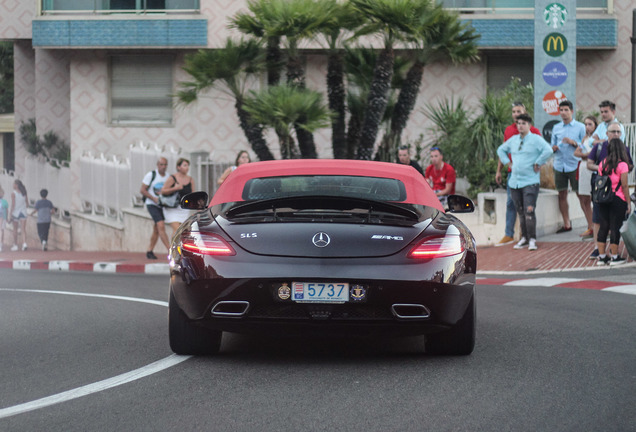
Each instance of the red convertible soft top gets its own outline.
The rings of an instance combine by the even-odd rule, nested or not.
[[[289,159],[249,163],[241,165],[231,173],[213,196],[210,205],[232,202],[242,201],[242,195],[245,184],[248,180],[255,178],[301,175],[344,175],[398,179],[403,182],[406,190],[406,199],[402,202],[426,205],[443,211],[443,207],[423,176],[411,166],[402,164],[382,162],[339,159]]]

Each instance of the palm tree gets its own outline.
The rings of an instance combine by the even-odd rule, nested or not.
[[[415,49],[409,52],[414,54],[413,63],[401,88],[388,133],[382,143],[388,146],[391,153],[400,142],[401,135],[414,108],[420,90],[424,69],[427,63],[448,57],[454,63],[461,63],[475,61],[478,57],[476,41],[479,37],[470,25],[461,23],[457,15],[443,8],[440,4],[436,4],[421,17],[417,31],[410,40]]]
[[[345,43],[344,39],[347,33],[357,28],[364,22],[365,18],[347,2],[342,3],[337,0],[318,0],[322,9],[332,11],[327,20],[323,22],[317,32],[323,36],[326,43],[328,61],[327,72],[327,90],[329,106],[334,114],[332,122],[332,146],[334,158],[348,158],[346,130],[346,97],[344,51]]]
[[[397,41],[404,40],[407,35],[414,35],[418,20],[429,7],[430,0],[349,0],[359,12],[367,17],[368,21],[355,35],[357,37],[365,35],[378,34],[383,37],[384,45],[375,67],[373,80],[370,87],[367,105],[358,146],[357,159],[371,159],[378,131],[388,100],[388,94],[392,80],[394,57],[394,45]]]
[[[328,109],[322,102],[322,97],[320,93],[287,85],[282,85],[267,88],[258,93],[251,91],[250,96],[245,101],[245,110],[260,124],[274,128],[280,139],[280,147],[283,158],[290,158],[294,144],[293,133],[294,128],[298,127],[311,133],[319,128],[328,126],[330,121],[330,113]]]
[[[285,42],[287,50],[287,83],[302,89],[305,88],[305,79],[304,60],[299,52],[298,45],[301,40],[313,37],[324,22],[331,14],[336,2],[317,2],[313,0],[252,0],[247,3],[252,16],[241,11],[230,20],[230,27],[249,34],[270,39],[276,37]],[[312,134],[304,128],[299,126],[296,130],[300,151],[303,157],[310,158],[317,157],[316,149]],[[303,119],[298,119],[302,123]]]
[[[253,40],[235,42],[228,38],[224,49],[216,50],[201,50],[194,54],[186,56],[184,70],[192,77],[192,81],[180,82],[177,97],[180,102],[186,104],[194,102],[201,93],[213,87],[228,94],[235,99],[235,106],[241,127],[247,139],[255,153],[260,160],[270,160],[274,158],[263,136],[262,127],[252,119],[250,115],[244,108],[244,103],[246,88],[249,82],[249,76],[264,70],[265,64],[261,43]]]
[[[349,84],[347,96],[347,103],[349,110],[349,122],[347,134],[347,158],[355,157],[361,133],[368,97],[376,63],[379,55],[375,49],[362,47],[360,48],[349,48],[345,50],[345,68]],[[387,105],[380,124],[389,124],[392,114],[396,99],[396,90],[402,86],[406,72],[411,63],[403,57],[396,57],[393,67],[392,81],[387,98]],[[390,160],[389,155],[381,155],[379,160]]]

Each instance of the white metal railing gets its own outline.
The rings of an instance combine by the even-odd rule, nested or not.
[[[179,158],[184,157],[190,160],[191,164],[190,174],[195,181],[195,189],[205,191],[212,195],[217,189],[216,180],[231,163],[214,163],[206,153],[195,153],[191,155],[183,155],[180,149],[159,147],[156,143],[136,142],[129,147],[129,157],[124,159],[102,155],[97,156],[87,153],[80,158],[80,192],[81,210],[88,213],[121,220],[123,216],[123,209],[130,206],[139,207],[144,206],[144,199],[140,192],[143,178],[150,171],[156,169],[156,164],[159,157],[165,157],[168,161],[167,173],[174,173],[176,169],[176,163]]]
[[[200,0],[165,0],[162,9],[149,7],[146,0],[138,0],[130,7],[123,9],[111,8],[109,3],[105,3],[100,0],[89,1],[85,0],[42,0],[38,2],[39,14],[44,15],[77,14],[142,14],[140,15],[153,14],[190,13],[200,13]]]
[[[71,180],[71,171],[67,162],[51,161],[41,157],[29,155],[25,157],[25,168],[22,180],[24,184],[28,194],[30,205],[33,205],[40,197],[40,191],[47,188],[48,194],[47,199],[49,199],[62,217],[69,217],[72,206],[72,195],[69,188]],[[56,165],[52,166],[51,162]]]
[[[534,0],[443,0],[442,3],[445,8],[454,10],[464,14],[534,14]],[[576,13],[599,13],[614,14],[613,0],[587,0],[577,2]]]
[[[71,173],[68,164],[55,161],[53,162],[56,166],[51,165],[50,161],[43,158],[29,155],[25,159],[25,174],[20,177],[16,176],[14,172],[5,170],[0,171],[0,185],[4,192],[4,199],[10,203],[13,186],[15,180],[20,178],[25,186],[29,200],[29,205],[33,206],[40,197],[40,191],[47,188],[48,192],[47,200],[48,198],[57,210],[56,215],[66,219],[70,216],[72,197],[69,188]]]

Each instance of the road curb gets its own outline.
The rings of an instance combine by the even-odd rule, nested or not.
[[[602,280],[595,280],[571,278],[548,277],[540,278],[519,279],[478,277],[476,280],[477,285],[498,285],[514,287],[517,286],[536,286],[567,288],[596,290],[636,295],[636,284],[632,284],[627,282],[621,282]]]
[[[0,268],[7,268],[17,270],[39,270],[62,271],[94,272],[101,273],[129,273],[159,275],[169,275],[169,263],[136,264],[115,262],[89,262],[66,260],[59,260],[45,261],[21,259],[19,260],[0,260]]]

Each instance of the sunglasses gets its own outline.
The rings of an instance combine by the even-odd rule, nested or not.
[[[519,147],[518,150],[519,151],[521,150],[524,142],[523,137],[520,141]]]

